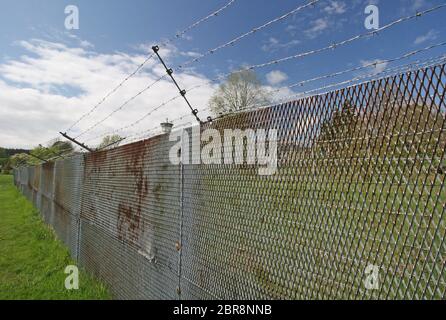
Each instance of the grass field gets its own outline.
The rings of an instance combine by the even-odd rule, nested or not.
[[[86,299],[97,300],[110,298],[108,291],[101,283],[93,279],[84,272],[80,270],[79,281],[79,290],[66,291],[64,283],[67,276],[64,272],[66,266],[76,264],[71,258],[68,251],[61,242],[56,239],[53,231],[43,223],[37,211],[14,187],[12,176],[0,175],[0,299],[17,299],[82,300]]]

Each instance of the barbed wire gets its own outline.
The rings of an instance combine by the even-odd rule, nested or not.
[[[310,6],[314,6],[318,2],[322,0],[313,0],[307,4],[302,5],[290,11],[283,15],[276,18],[237,37],[230,41],[223,44],[200,55],[200,59],[195,58],[177,67],[180,69],[185,66],[193,62],[197,62],[202,58],[215,52],[234,44],[251,35],[259,31],[268,27],[277,22],[281,21]],[[143,90],[139,92],[134,96],[133,96],[104,118],[91,126],[86,130],[80,133],[76,138],[77,139],[81,137],[95,128],[107,120],[117,112],[123,109],[128,103],[132,101],[143,93],[149,90],[152,86],[151,84]],[[153,84],[158,82],[165,78],[165,74],[155,80]],[[164,46],[173,41],[173,38],[161,44],[160,46]],[[184,31],[178,34],[183,34],[187,32],[187,28]],[[215,13],[207,17],[207,19],[215,15]],[[228,3],[226,7],[232,4],[233,0],[232,2]],[[155,55],[151,54],[151,58]],[[69,130],[75,126],[73,125]],[[219,12],[217,10],[217,15]],[[77,125],[80,121],[76,123]],[[94,110],[90,111],[93,112]]]
[[[153,127],[150,129],[143,130],[135,133],[126,137],[126,144],[133,143],[133,142],[149,138],[159,133],[163,133],[163,131],[158,125],[157,127]],[[175,128],[175,130],[181,129],[187,125],[194,125],[192,124],[197,122],[192,120],[191,121],[187,121],[177,125]]]
[[[308,83],[317,81],[336,77],[344,74],[363,70],[372,67],[376,67],[383,64],[393,63],[394,62],[403,60],[414,56],[415,55],[446,45],[446,41],[438,44],[431,45],[427,47],[409,52],[402,55],[398,57],[384,60],[377,60],[373,62],[356,67],[340,71],[325,75],[302,81],[270,91],[270,94],[278,93],[284,90],[288,89],[292,89],[296,87],[303,86]]]
[[[225,5],[219,9],[213,12],[207,16],[198,21],[186,28],[182,31],[178,33],[173,37],[162,43],[162,45],[166,45],[172,42],[176,39],[181,38],[185,34],[191,30],[197,27],[201,24],[213,17],[218,16],[221,12],[225,10],[233,4],[236,0],[231,0]]]
[[[131,135],[126,138],[126,143],[133,143],[133,142],[149,138],[158,134],[159,133],[163,133],[163,130],[159,127],[155,127],[150,130],[144,130],[140,132]],[[195,121],[188,121],[180,124],[174,129],[178,131],[178,128],[182,128],[186,126],[187,125],[194,125],[192,124],[197,122]],[[158,133],[156,132],[158,129]]]
[[[316,54],[329,50],[333,50],[358,40],[376,35],[383,31],[384,31],[402,23],[421,17],[446,7],[446,2],[445,4],[441,4],[426,10],[418,12],[414,14],[403,17],[393,21],[376,30],[354,36],[345,40],[317,49],[282,58],[270,61],[260,64],[252,65],[241,69],[237,71],[230,72],[220,75],[216,78],[208,80],[187,90],[189,92],[197,89],[212,82],[219,81],[216,79],[222,79],[232,74],[266,67],[294,59],[307,57]],[[141,121],[141,119],[130,125],[130,128]],[[129,128],[129,126],[117,130],[121,131]],[[180,94],[172,99],[176,99],[182,96]],[[158,109],[167,103],[164,103],[156,108]],[[144,115],[144,120],[148,115]],[[93,139],[87,141],[95,140]],[[313,3],[309,3],[308,5]]]
[[[66,132],[72,131],[71,130],[82,121],[89,116],[107,100],[111,96],[119,90],[125,83],[136,75],[154,56],[154,53],[151,53],[139,66],[115,87],[109,92],[95,105],[86,113],[83,115],[69,127]],[[197,27],[211,18],[217,16],[223,11],[230,7],[236,0],[230,0],[227,4],[203,18],[197,21],[172,37],[163,42],[162,45],[167,45],[180,38],[185,34],[193,29]]]
[[[271,107],[287,102],[296,97],[303,99],[307,95],[323,90],[367,79],[367,81],[374,81],[382,79],[383,75],[394,75],[400,73],[405,72],[424,67],[428,67],[446,62],[446,54],[444,54],[439,56],[425,60],[419,60],[406,64],[389,68],[377,73],[375,72],[356,77],[348,80],[327,85],[303,92],[296,93],[280,99],[270,104],[262,106],[256,105],[251,105],[241,109],[226,113],[214,118],[214,121],[237,113],[260,109]],[[176,119],[172,120],[173,124],[176,121],[182,120],[191,115],[186,114]],[[434,48],[440,45],[434,45],[427,48]],[[203,111],[212,109],[208,107],[201,110]],[[318,93],[318,95],[327,93]],[[424,50],[416,50],[420,52]],[[359,83],[353,84],[358,85]]]
[[[146,130],[143,130],[135,133],[126,137],[126,142],[130,143],[139,139],[137,138],[134,137],[141,137],[146,136],[150,134],[150,135],[154,132],[161,129],[159,126]]]
[[[418,18],[446,7],[446,3],[445,3],[423,11],[396,20],[384,26],[372,31],[362,34],[354,36],[350,38],[330,45],[319,49],[306,52],[294,55],[279,59],[274,60],[264,63],[255,65],[245,68],[238,72],[267,67],[268,66],[274,65],[291,60],[296,59],[330,50],[332,50],[358,40],[376,35],[383,31],[393,27],[404,22],[412,20]]]
[[[286,86],[270,91],[269,94],[273,94],[278,93],[284,90],[294,88],[298,86],[302,86],[308,83],[316,81],[321,80],[332,78],[348,73],[354,72],[367,69],[371,67],[376,67],[379,65],[391,63],[407,59],[421,53],[446,45],[446,41],[438,44],[431,45],[421,49],[411,51],[395,58],[386,59],[377,61],[360,66],[344,70],[321,76],[316,77],[306,80],[301,81],[297,83]],[[191,115],[189,113],[184,115],[171,121],[173,122],[181,120]],[[209,107],[201,110],[202,111],[206,111],[210,109]],[[295,96],[292,94],[291,98]],[[352,81],[356,81],[353,78]],[[391,69],[385,69],[388,70],[393,70]]]
[[[232,116],[236,114],[254,110],[258,110],[282,104],[284,101],[289,102],[294,97],[299,97],[299,99],[304,99],[309,94],[333,87],[344,85],[348,83],[353,83],[362,80],[368,79],[367,82],[381,80],[384,76],[386,77],[411,71],[415,69],[431,67],[432,66],[446,62],[446,54],[425,60],[418,60],[404,65],[396,66],[392,68],[388,68],[378,73],[371,73],[356,77],[352,79],[316,88],[308,91],[297,93],[281,99],[281,102],[278,101],[265,106],[252,105],[230,113],[225,113],[214,119],[214,120],[218,120],[228,116]],[[126,144],[132,143],[140,140],[149,138],[162,132],[161,127],[157,126],[149,129],[143,130],[127,136],[126,139]],[[175,125],[174,129],[177,131],[193,123],[193,118],[192,120]],[[179,121],[191,116],[191,114],[186,114],[169,122],[175,124],[175,122]],[[437,47],[441,44],[437,44],[424,49]],[[210,110],[210,106],[201,110]],[[317,95],[327,94],[326,93],[318,93]],[[397,58],[393,59],[387,59],[396,61]],[[357,83],[353,85],[359,85],[362,83]],[[423,50],[415,50],[421,52]]]
[[[270,104],[262,106],[257,105],[253,105],[230,112],[222,114],[214,118],[214,121],[240,112],[244,112],[256,109],[261,109],[281,104],[281,103],[288,102],[294,98],[298,97],[300,99],[309,94],[326,89],[351,83],[366,79],[369,81],[377,80],[371,78],[385,74],[395,74],[399,72],[408,71],[414,68],[419,68],[422,66],[427,66],[440,63],[446,59],[446,55],[443,55],[425,60],[418,60],[405,65],[396,66],[392,68],[388,68],[380,72],[362,75],[348,80],[327,85],[303,92],[296,93],[280,99]],[[395,61],[400,60],[400,58],[407,56],[413,56],[415,52],[420,53],[440,46],[442,44],[437,44],[418,50],[406,54],[400,57],[392,59],[387,59]],[[173,123],[184,119],[191,116],[190,114],[185,114],[171,121]],[[158,126],[140,132],[139,134],[145,133],[147,134],[159,128]],[[207,111],[211,109],[211,107],[206,107],[200,111]],[[375,63],[371,63],[368,67],[376,65]],[[129,128],[127,125],[123,130]],[[385,64],[384,60],[380,64]],[[106,136],[107,134],[100,136],[101,137]],[[279,88],[282,90],[285,88]],[[128,136],[133,137],[134,135]]]
[[[372,76],[382,76],[389,73],[393,73],[405,71],[405,72],[410,71],[415,67],[416,68],[427,67],[444,62],[446,58],[446,54],[422,62],[418,61],[414,63],[411,63],[393,68],[387,69],[377,73],[373,73]],[[283,98],[279,101],[285,101],[291,99],[295,97],[304,98],[308,95],[323,90],[345,85],[350,83],[354,83],[358,81],[370,78],[370,74],[366,75],[360,76],[354,78],[343,81],[337,83],[331,84],[314,89],[302,92],[297,93]],[[366,80],[369,81],[373,81],[381,79],[377,78],[378,79]],[[326,92],[318,93],[319,94],[323,94]]]
[[[117,108],[115,109],[111,112],[105,117],[99,121],[95,123],[85,130],[78,135],[77,135],[75,139],[78,139],[94,129],[98,126],[103,123],[110,118],[115,114],[121,110],[131,102],[154,86],[156,84],[163,80],[166,76],[167,75],[164,75],[154,81],[142,90],[140,91],[135,95],[128,99]]]
[[[87,140],[84,141],[87,142],[93,141],[100,138],[107,137],[105,136],[116,134],[120,132],[131,128],[142,122],[144,120],[154,112],[183,96],[179,95],[176,95],[170,99],[160,104],[153,108],[142,117],[137,120],[134,122],[126,126],[116,129],[115,130],[106,132],[94,137]]]
[[[292,59],[303,58],[329,50],[333,50],[339,48],[339,47],[358,40],[378,34],[378,32],[384,31],[394,26],[407,21],[423,16],[427,14],[445,7],[446,4],[443,4],[436,7],[408,16],[398,19],[377,30],[373,31],[363,34],[352,37],[346,40],[341,41],[319,49],[309,51],[280,59],[269,61],[265,63],[254,65],[249,66],[242,68],[242,69],[221,74],[215,78],[207,80],[202,83],[188,89],[186,90],[189,92],[201,88],[210,83],[217,83],[231,75],[251,70],[258,69],[269,66],[277,64]]]
[[[114,88],[108,93],[95,105],[88,112],[83,115],[65,131],[68,132],[72,130],[72,129],[82,121],[89,116],[103,104],[106,100],[120,89],[123,85],[140,71],[145,65],[149,61],[153,58],[153,54],[150,55],[145,59],[143,63],[140,64],[134,72],[133,72],[122,81]]]
[[[408,64],[392,67],[379,72],[375,72],[355,77],[351,79],[323,86],[302,92],[295,93],[279,99],[270,104],[264,106],[254,105],[221,115],[222,116],[230,115],[239,111],[243,112],[260,108],[266,108],[288,102],[294,98],[302,99],[309,95],[319,91],[341,86],[346,84],[353,83],[356,85],[361,84],[356,82],[362,80],[373,81],[381,79],[383,75],[388,74],[388,75],[411,71],[411,70],[442,63],[446,58],[446,54],[444,54],[439,56],[425,60],[417,60]],[[373,62],[372,64],[365,66],[365,68],[376,65]],[[290,87],[281,87],[279,92]],[[210,110],[209,106],[201,111]],[[373,78],[377,76],[381,78]],[[438,47],[437,45],[431,48]],[[319,78],[326,78],[324,76]],[[317,93],[320,94],[326,94],[324,93]],[[186,114],[182,119],[187,116]],[[422,52],[424,51],[420,50],[418,51]],[[386,62],[380,62],[383,64]],[[213,120],[219,119],[217,118]]]
[[[315,96],[327,94],[328,92],[317,92],[320,91],[350,83],[354,83],[350,87],[343,87],[347,89],[352,86],[356,86],[368,82],[378,81],[390,76],[412,71],[417,69],[430,67],[436,65],[441,64],[446,62],[446,53],[437,57],[424,60],[415,61],[408,64],[402,65],[387,69],[377,73],[373,73],[360,76],[348,80],[327,85],[303,92],[296,93],[283,98],[273,103],[264,106],[252,105],[230,113],[223,114],[216,118],[216,120],[242,112],[258,110],[291,102],[293,98],[299,100],[307,98],[309,96]],[[364,82],[357,82],[362,80]]]
[[[295,93],[286,97],[282,98],[271,104],[263,106],[251,106],[242,110],[243,112],[256,109],[261,109],[271,107],[271,105],[278,105],[289,102],[293,99],[304,99],[309,96],[322,95],[326,94],[328,92],[318,92],[320,91],[336,87],[343,86],[350,83],[355,83],[348,87],[360,85],[366,82],[378,81],[383,79],[383,77],[388,77],[394,75],[412,71],[416,69],[429,67],[433,65],[444,63],[446,58],[445,54],[425,60],[419,60],[403,65],[398,66],[381,71],[377,73],[371,73],[363,75],[347,80],[330,84],[306,91]],[[364,82],[357,82],[362,80]]]
[[[274,19],[269,21],[261,26],[254,28],[247,32],[227,42],[205,52],[199,56],[186,62],[182,64],[177,67],[178,69],[182,69],[187,66],[191,64],[199,61],[205,57],[215,53],[220,50],[233,45],[247,37],[270,26],[275,23],[279,22],[287,18],[308,7],[313,6],[321,0],[313,0],[308,3],[300,6]]]
[[[55,136],[57,137],[52,138],[45,142],[39,144],[39,145],[44,146],[49,146],[57,142],[58,141],[60,141],[60,137],[59,136]]]

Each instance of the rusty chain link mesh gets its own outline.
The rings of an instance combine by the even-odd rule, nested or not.
[[[80,264],[105,281],[117,298],[182,299],[402,299],[444,299],[446,287],[445,208],[446,144],[445,65],[441,64],[268,108],[230,115],[197,130],[185,129],[191,137],[210,128],[221,134],[230,129],[278,129],[277,173],[269,176],[260,176],[256,165],[195,164],[175,166],[169,162],[169,152],[174,144],[164,135],[121,147],[40,166],[19,169],[14,172],[16,186],[40,209],[45,220],[69,246]],[[377,275],[376,281],[369,282],[371,274]]]
[[[118,297],[141,299],[173,299],[177,298],[178,274],[178,254],[175,248],[179,233],[180,189],[179,168],[169,163],[169,136],[160,136],[152,139],[131,144],[109,151],[98,152],[87,156],[85,162],[82,215],[82,244],[80,250],[81,263],[112,284]]]

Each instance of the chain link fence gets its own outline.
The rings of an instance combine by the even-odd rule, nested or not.
[[[168,157],[176,142],[163,135],[110,150],[83,155],[35,167],[22,167],[14,171],[16,185],[41,211],[44,219],[67,245],[79,264],[106,282],[116,298],[127,299],[444,299],[446,287],[445,207],[446,145],[445,64],[440,64],[271,107],[229,115],[213,123],[182,130],[192,139],[183,141],[179,152],[185,160],[186,151],[195,149],[190,141],[210,131],[223,136],[225,130],[277,130],[277,169],[273,175],[260,175],[258,165],[245,163],[235,164],[200,163],[196,153],[181,165],[173,165]],[[244,139],[243,148],[231,150],[245,155],[252,151]]]

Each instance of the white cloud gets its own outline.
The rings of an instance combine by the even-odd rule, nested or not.
[[[265,51],[270,51],[274,49],[279,43],[279,40],[273,37],[270,37],[267,41],[262,47],[262,50]]]
[[[342,14],[346,12],[346,3],[342,1],[330,1],[328,5],[325,7],[323,11],[329,14]]]
[[[430,1],[424,0],[399,0],[403,3],[399,6],[399,11],[401,15],[404,15],[413,14],[417,11],[420,11],[426,8],[431,5]]]
[[[301,43],[301,41],[294,39],[290,41],[283,43],[282,43],[277,39],[273,37],[270,37],[267,41],[262,47],[262,50],[266,52],[273,52],[280,49],[285,49],[290,48],[297,45]]]
[[[430,30],[427,34],[420,36],[415,39],[414,44],[417,45],[424,43],[424,42],[437,39],[438,35],[438,32],[434,30]]]
[[[274,70],[274,71],[269,72],[266,76],[267,81],[270,85],[275,86],[287,80],[288,78],[288,76],[283,72],[278,70]]]
[[[361,60],[360,62],[362,66],[372,65],[370,68],[372,74],[377,74],[382,72],[387,69],[388,63],[389,62],[383,62],[383,60],[377,59],[373,60]]]
[[[424,0],[411,0],[412,4],[412,8],[413,10],[417,10],[427,5],[427,2]]]
[[[193,40],[193,37],[187,34],[183,34],[181,38],[186,40],[189,41]]]
[[[311,23],[311,28],[306,30],[305,33],[309,38],[314,38],[316,37],[322,32],[326,29],[328,28],[329,24],[328,20],[325,18],[319,18],[317,19]]]
[[[94,48],[94,45],[89,42],[85,40],[81,40],[80,45],[85,48]]]
[[[17,59],[8,61],[0,65],[0,146],[9,147],[32,147],[56,137],[59,131],[64,130],[101,100],[105,94],[118,84],[144,60],[147,52],[131,54],[118,52],[105,54],[89,51],[79,43],[79,47],[69,47],[63,43],[38,40],[18,42],[29,53]],[[177,94],[170,81],[164,79],[156,84],[153,88],[140,96],[111,118],[83,138],[88,139],[104,132],[125,126],[140,118],[150,110]],[[156,60],[152,59],[146,65],[144,69],[129,81],[77,127],[73,133],[75,135],[100,120],[165,72]],[[157,126],[168,117],[172,119],[190,113],[183,100],[177,100],[153,114],[133,129],[139,131]],[[210,85],[205,85],[199,89],[189,92],[188,96],[194,106],[199,109],[205,107],[215,88]],[[206,77],[191,70],[176,74],[177,80],[185,89],[207,81]],[[179,53],[173,48],[166,48],[162,54],[166,57]],[[123,136],[133,131],[121,131]],[[93,144],[100,141],[92,141]]]
[[[81,47],[86,48],[94,48],[94,45],[88,41],[80,38],[78,36],[71,33],[65,32],[67,33],[62,33],[58,35],[60,36],[53,36],[53,38],[59,38],[60,41],[61,39],[61,37],[66,36],[76,41]]]
[[[180,54],[183,56],[194,58],[200,57],[201,55],[200,53],[192,51],[188,51],[186,52],[181,52]]]
[[[292,24],[288,25],[287,26],[285,29],[286,32],[294,33],[298,28],[296,25],[290,25]]]

